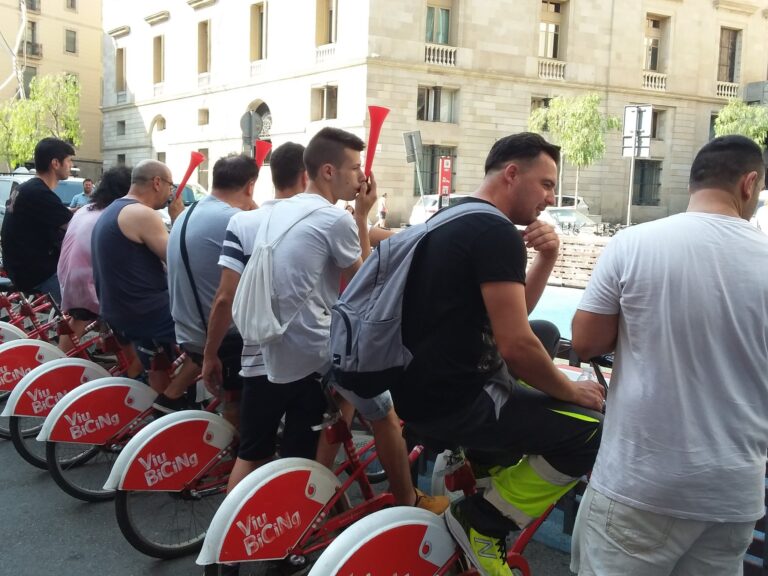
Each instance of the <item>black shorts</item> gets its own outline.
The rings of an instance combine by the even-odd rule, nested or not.
[[[243,378],[243,389],[241,398],[240,429],[241,440],[238,455],[242,460],[255,461],[272,457],[276,453],[277,433],[281,419],[285,414],[285,425],[280,447],[280,457],[299,457],[315,459],[319,432],[310,429],[321,423],[326,406],[326,400],[323,391],[320,376],[312,375],[301,380],[284,384],[276,384],[269,381],[266,376],[250,377]]]
[[[239,335],[235,334],[226,336],[222,342],[218,352],[218,356],[221,361],[222,365],[223,378],[222,387],[224,391],[240,391],[243,387],[243,379],[240,375],[243,343],[242,339]],[[196,364],[202,368],[203,362],[203,356],[198,352],[189,349],[187,345],[182,344],[181,347],[184,351],[192,360]]]
[[[67,312],[72,319],[80,321],[85,321],[90,322],[94,321],[98,319],[98,315],[85,308],[70,308]]]

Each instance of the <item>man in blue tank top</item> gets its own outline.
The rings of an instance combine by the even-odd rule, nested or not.
[[[169,168],[161,162],[146,159],[135,166],[132,172],[130,190],[126,196],[117,200],[106,209],[94,227],[92,238],[92,253],[95,284],[100,304],[100,313],[119,337],[134,344],[145,368],[149,373],[149,383],[158,393],[163,393],[167,398],[160,398],[160,405],[173,406],[172,400],[182,397],[190,380],[179,376],[171,383],[167,370],[158,365],[156,370],[151,370],[151,360],[156,352],[162,352],[171,358],[175,347],[174,323],[170,310],[168,286],[165,268],[168,233],[157,210],[167,205],[170,200],[169,213],[174,220],[184,208],[181,198],[175,198],[175,188]]]

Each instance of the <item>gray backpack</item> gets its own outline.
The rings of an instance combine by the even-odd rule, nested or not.
[[[332,357],[332,368],[336,383],[362,397],[371,398],[386,390],[400,378],[412,359],[412,354],[403,344],[401,328],[403,296],[410,267],[416,248],[425,235],[438,227],[464,215],[481,213],[492,214],[509,221],[501,211],[487,203],[465,202],[439,212],[425,223],[413,226],[383,241],[364,263],[331,310],[330,350]]]

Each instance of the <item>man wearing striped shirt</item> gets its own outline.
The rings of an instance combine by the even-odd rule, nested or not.
[[[232,217],[228,226],[219,262],[222,271],[220,284],[212,305],[203,360],[203,379],[209,387],[217,387],[221,380],[221,370],[217,353],[232,318],[232,303],[243,271],[252,251],[258,226],[252,225],[265,217],[275,204],[305,190],[307,182],[303,159],[304,145],[288,142],[275,149],[271,155],[270,167],[276,192],[275,199],[264,202],[258,210],[251,212],[242,212]],[[237,459],[229,480],[229,490],[264,461],[260,448],[256,444],[255,419],[247,416],[263,394],[263,388],[269,384],[261,350],[258,345],[244,342],[242,357],[242,373],[244,380],[241,402],[240,434],[241,440]],[[307,457],[314,458],[314,452]]]

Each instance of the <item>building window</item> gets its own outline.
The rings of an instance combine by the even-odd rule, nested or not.
[[[652,111],[651,132],[651,138],[656,139],[663,140],[666,132],[666,111],[654,108]]]
[[[324,87],[312,89],[312,104],[311,117],[312,121],[333,119],[337,119],[337,110],[338,86],[326,86]]]
[[[210,72],[210,59],[211,55],[210,32],[210,21],[203,21],[198,23],[198,74],[206,74]]]
[[[450,45],[450,7],[446,7],[433,5],[427,5],[425,40],[428,43]]]
[[[337,43],[337,0],[317,0],[316,7],[316,45],[321,46],[327,44]]]
[[[714,113],[713,112],[710,116],[709,131],[709,141],[713,140],[716,136],[715,127],[718,116],[718,114]]]
[[[531,97],[531,115],[535,112],[540,109],[545,109],[550,107],[551,98],[547,97]],[[548,132],[549,128],[546,121],[542,129],[543,132]]]
[[[539,30],[539,45],[538,54],[540,58],[559,59],[561,55],[560,52],[562,19],[562,4],[551,0],[542,0],[541,7]]]
[[[127,91],[126,74],[126,48],[117,48],[115,52],[115,80],[116,78],[115,91],[119,93]]]
[[[255,4],[251,5],[251,31],[250,58],[252,62],[265,59],[267,50],[267,27],[265,2]]]
[[[159,84],[164,82],[164,36],[160,35],[154,37],[153,42],[153,84]]]
[[[440,158],[446,156],[451,158],[451,194],[455,193],[456,171],[456,148],[433,145],[425,145],[421,148],[423,157],[420,166],[422,173],[422,182],[424,189],[424,194],[439,194],[439,176]],[[419,197],[420,193],[419,186],[417,179],[418,175],[415,171],[414,186],[414,195]]]
[[[40,0],[27,0],[26,2],[26,6],[28,11],[40,13]]]
[[[66,8],[70,10],[76,11],[77,9],[77,0],[66,0]]]
[[[23,73],[23,79],[25,94],[27,96],[29,96],[31,89],[31,85],[32,79],[36,77],[37,73],[37,68],[30,66],[25,66]]]
[[[156,121],[155,126],[155,130],[158,131],[164,131],[166,128],[166,122],[165,118],[161,116]]]
[[[419,87],[417,101],[417,120],[452,123],[456,122],[455,113],[455,106],[457,91],[448,89],[441,87]]]
[[[122,136],[126,134],[126,121],[122,120],[121,121],[117,121],[117,134],[118,136]]]
[[[661,174],[662,166],[661,161],[655,160],[636,160],[633,185],[633,205],[650,206],[658,206],[660,199]]]
[[[660,18],[649,15],[646,19],[645,42],[645,58],[644,69],[648,71],[660,71],[659,62],[660,48],[662,32],[661,29],[662,24]]]
[[[156,160],[160,162],[165,163],[166,161],[166,152],[157,152],[156,155]]]
[[[126,155],[124,154],[118,154],[117,157],[117,164],[122,166],[126,164]]]
[[[74,54],[77,53],[77,32],[72,30],[65,30],[65,52]]]
[[[719,48],[718,81],[734,83],[738,82],[738,63],[741,39],[741,31],[722,27]]]
[[[198,125],[207,125],[209,122],[209,109],[204,108],[202,109],[198,109]]]
[[[202,186],[207,190],[208,189],[209,173],[208,153],[208,149],[200,149],[198,150],[204,157],[204,159],[198,168],[198,183]]]

